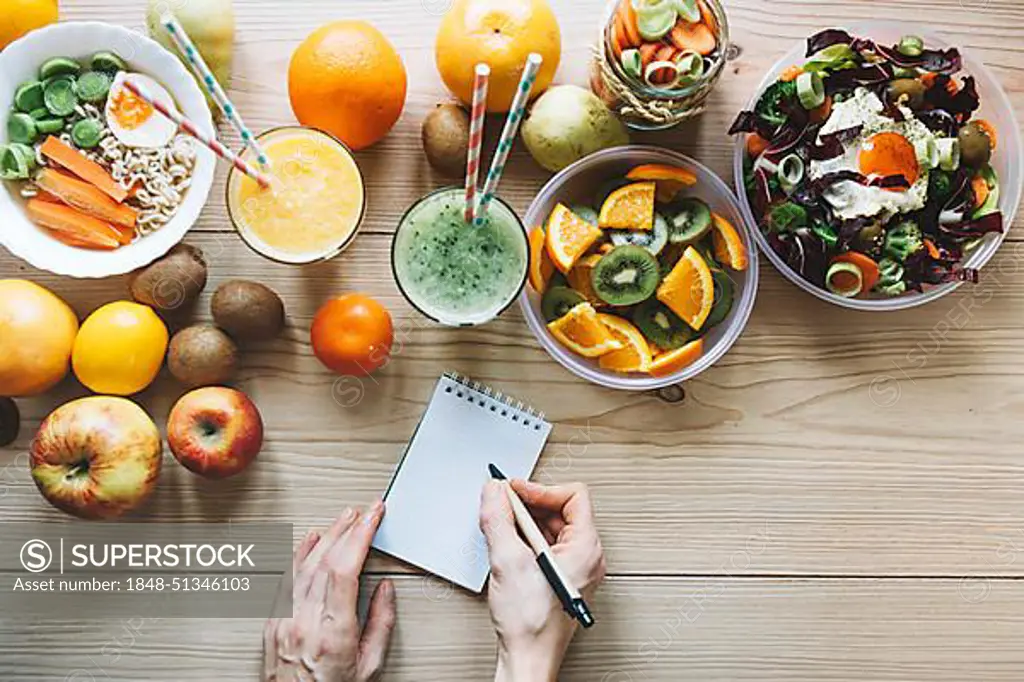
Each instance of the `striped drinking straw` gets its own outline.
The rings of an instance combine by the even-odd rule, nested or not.
[[[481,63],[476,66],[473,91],[467,161],[465,188],[465,220],[468,225],[473,224],[476,216],[476,196],[479,172],[484,123],[486,115],[486,104],[490,69],[488,65]]]
[[[187,119],[174,109],[165,105],[156,99],[143,87],[133,82],[129,79],[125,79],[124,87],[143,100],[150,104],[153,108],[172,121],[184,132],[210,149],[217,155],[233,164],[235,168],[252,178],[262,187],[266,189],[270,187],[270,182],[268,177],[262,174],[243,159],[228,149],[214,137],[203,132],[191,121]]]
[[[171,13],[167,12],[162,15],[160,21],[172,41],[187,61],[197,77],[228,120],[240,135],[243,143],[252,150],[261,166],[269,168],[269,160],[252,133],[245,124],[237,108],[232,103],[200,53],[182,26]]]
[[[490,204],[494,197],[517,133],[525,113],[525,109],[543,59],[538,53],[531,53],[528,58],[501,136],[496,153],[489,171],[475,218],[475,225],[482,225]]]

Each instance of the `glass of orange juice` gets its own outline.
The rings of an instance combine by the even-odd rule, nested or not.
[[[341,142],[327,133],[308,127],[291,126],[271,129],[256,138],[270,161],[271,188],[264,189],[253,179],[232,167],[227,184],[227,206],[232,223],[246,244],[258,253],[272,260],[288,264],[306,264],[330,259],[343,251],[355,239],[365,211],[365,191],[362,175],[350,150]],[[256,165],[255,155],[248,147],[242,155],[245,160]]]

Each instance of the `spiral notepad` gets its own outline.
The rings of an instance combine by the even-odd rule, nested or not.
[[[490,572],[486,542],[478,527],[481,490],[489,479],[488,464],[493,462],[512,478],[529,478],[552,429],[543,414],[497,391],[453,373],[445,373],[438,382],[430,402],[400,462],[384,497],[388,509],[373,543],[373,547],[479,594]]]

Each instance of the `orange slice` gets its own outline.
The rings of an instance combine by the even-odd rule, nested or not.
[[[545,232],[542,227],[537,227],[529,234],[530,252],[529,283],[539,293],[544,293],[555,271],[555,266],[545,248],[546,240]]]
[[[584,357],[595,358],[623,348],[622,342],[616,339],[608,328],[599,318],[597,312],[590,303],[584,302],[579,304],[562,317],[548,325],[548,329],[557,340],[570,350]]]
[[[592,305],[601,306],[605,305],[594,289],[592,281],[592,273],[602,256],[598,254],[593,254],[584,257],[576,264],[570,272],[566,274],[566,279],[570,287],[578,292]]]
[[[737,271],[745,271],[749,264],[749,260],[747,250],[739,233],[733,225],[722,216],[712,213],[713,222],[712,231],[712,236],[715,256],[718,261]]]
[[[604,369],[625,373],[634,372],[648,372],[653,359],[651,349],[647,341],[639,329],[619,316],[606,314],[598,314],[599,319],[610,330],[613,337],[624,345],[623,349],[605,354],[599,359],[599,366]]]
[[[579,259],[603,234],[600,229],[579,217],[563,204],[558,204],[548,219],[546,237],[547,252],[557,268],[564,273],[568,273]]]
[[[673,181],[686,186],[694,186],[697,182],[696,175],[684,169],[664,164],[648,164],[635,167],[626,175],[627,179],[638,181],[648,180],[653,181]]]
[[[661,377],[676,373],[690,365],[703,355],[703,338],[699,338],[676,350],[659,355],[650,365],[649,372],[652,376]]]
[[[710,314],[714,304],[714,285],[712,273],[706,261],[694,247],[690,246],[670,273],[664,279],[657,291],[657,298],[666,305],[693,329],[699,331],[702,327]]]
[[[656,184],[652,181],[645,181],[627,185],[611,193],[602,206],[599,216],[598,224],[601,228],[639,230],[653,230],[653,224]]]

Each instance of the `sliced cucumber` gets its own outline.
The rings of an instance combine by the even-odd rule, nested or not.
[[[731,311],[734,301],[735,286],[729,275],[722,270],[714,269],[712,273],[714,284],[715,294],[713,307],[702,329],[709,329],[722,323]]]
[[[637,17],[637,27],[642,38],[647,41],[659,41],[672,30],[677,22],[678,16],[676,9],[673,4],[672,0],[660,0],[653,2],[649,0],[643,0],[639,3],[634,1]]]
[[[7,124],[7,129],[8,139],[12,142],[27,144],[31,144],[35,142],[39,134],[35,120],[28,114],[20,112],[10,113]]]
[[[75,123],[72,129],[71,134],[72,140],[76,146],[82,149],[90,149],[94,148],[99,144],[103,131],[103,127],[97,120],[90,118],[85,118]]]
[[[702,20],[701,12],[696,0],[672,0],[672,3],[679,16],[685,21],[689,23],[698,23]]]
[[[829,291],[843,297],[850,298],[858,296],[863,290],[863,273],[857,265],[848,262],[836,261],[829,267],[826,278],[826,285]],[[846,279],[839,279],[843,275],[847,275]]]
[[[101,52],[94,55],[90,61],[90,68],[94,71],[99,71],[114,75],[118,72],[127,70],[127,65],[124,60],[114,53],[108,52]]]
[[[637,79],[642,78],[643,70],[642,58],[638,49],[630,48],[622,52],[620,60],[624,71],[630,76]]]
[[[75,60],[62,57],[56,57],[45,62],[40,69],[40,79],[45,81],[60,76],[77,76],[81,71],[81,65]]]
[[[49,81],[45,88],[44,93],[45,106],[54,116],[63,117],[73,114],[79,102],[75,90],[74,79],[59,76]]]
[[[20,180],[29,178],[30,170],[27,161],[19,152],[14,149],[13,145],[7,145],[0,148],[0,178],[7,180]]]
[[[654,214],[653,229],[648,231],[642,230],[607,230],[611,240],[614,246],[628,245],[639,246],[656,256],[660,254],[667,244],[669,239],[669,227],[667,219],[659,213]]]
[[[803,72],[797,78],[796,82],[797,94],[800,102],[803,107],[808,110],[813,110],[820,106],[824,103],[826,94],[824,86],[824,82],[820,74],[816,72]]]
[[[44,106],[43,91],[43,84],[38,81],[25,83],[18,87],[15,93],[14,100],[15,106],[19,111],[27,113]]]
[[[91,71],[83,74],[75,83],[75,92],[79,99],[86,102],[95,104],[105,102],[112,83],[111,79],[106,73],[98,71]]]
[[[669,219],[669,241],[674,244],[693,243],[705,236],[712,227],[711,211],[707,204],[697,198],[687,198],[676,202],[673,206],[674,212]]]

